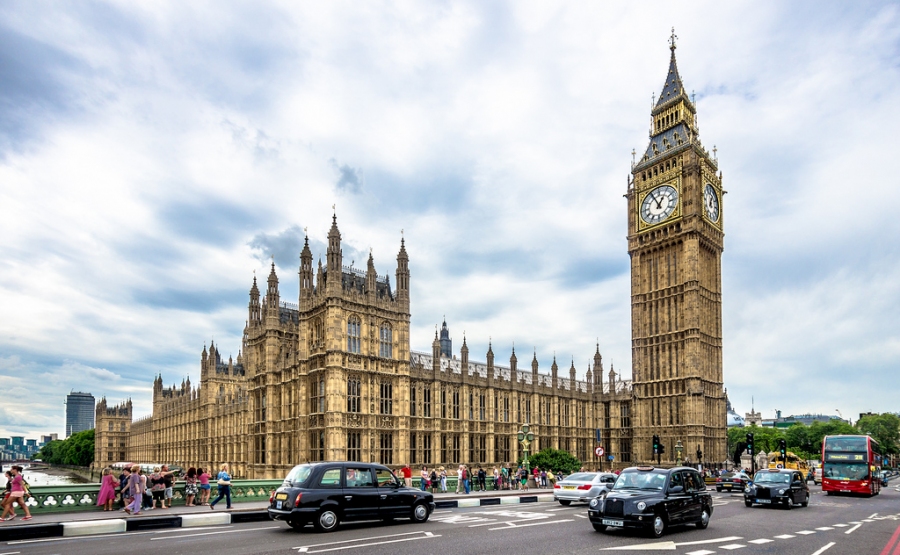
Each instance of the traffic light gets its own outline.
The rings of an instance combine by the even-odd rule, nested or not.
[[[659,445],[659,454],[665,454],[665,447],[661,442]]]
[[[652,442],[653,453],[656,454],[662,454],[661,447],[658,435],[653,435]]]
[[[747,433],[746,436],[747,449],[748,453],[752,456],[754,453],[754,434],[752,433]]]
[[[779,439],[779,447],[780,455],[783,461],[786,462],[786,441],[785,439],[781,439],[780,441]]]

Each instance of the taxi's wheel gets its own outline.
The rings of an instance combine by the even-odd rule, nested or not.
[[[559,500],[559,503],[564,506],[569,506],[571,503],[571,501],[569,500]]]
[[[314,523],[316,530],[320,532],[329,532],[333,531],[338,527],[339,519],[337,513],[329,509],[323,509],[318,515]]]
[[[595,523],[591,523],[595,531],[600,532],[605,532],[607,528],[607,526],[602,524]]]
[[[754,504],[750,501],[745,500],[745,506],[748,507],[752,507],[753,505]]]
[[[295,530],[299,531],[303,529],[305,525],[305,523],[300,521],[288,520],[287,522],[290,527]]]
[[[807,494],[805,501],[799,504],[802,507],[808,507],[809,503],[809,495]]]
[[[717,487],[716,490],[718,492],[722,492],[722,488],[721,487]]]
[[[783,507],[787,510],[791,510],[793,507],[793,499],[790,497],[788,497],[785,502]]]
[[[705,506],[702,510],[700,520],[696,523],[697,529],[705,529],[708,527],[710,516],[709,512]]]
[[[411,519],[413,522],[422,523],[427,521],[430,515],[426,506],[424,503],[418,503],[412,508],[411,513]]]
[[[658,538],[662,537],[665,533],[666,525],[665,521],[661,515],[656,515],[654,518],[651,530],[650,531],[653,537]]]

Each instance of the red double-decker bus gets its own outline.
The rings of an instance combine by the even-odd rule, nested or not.
[[[876,477],[876,469],[882,464],[877,442],[868,435],[839,435],[837,436],[825,436],[822,449],[823,470],[822,475],[822,491],[830,495],[834,492],[856,493],[871,496],[880,493],[881,483]]]

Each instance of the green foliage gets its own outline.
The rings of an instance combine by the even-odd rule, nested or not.
[[[881,453],[885,455],[898,453],[898,433],[900,433],[900,418],[893,414],[888,413],[866,416],[862,418],[856,423],[861,433],[870,434],[879,444]]]
[[[35,457],[41,459],[47,463],[87,467],[93,462],[94,452],[94,429],[76,433],[64,440],[55,440],[44,445]]]
[[[543,470],[551,469],[555,472],[560,472],[567,474],[577,471],[581,468],[582,462],[567,451],[548,448],[529,456],[529,468],[539,467]],[[523,461],[521,457],[517,462],[517,465],[521,465]]]

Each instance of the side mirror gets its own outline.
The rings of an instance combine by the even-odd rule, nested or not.
[[[684,490],[683,486],[673,486],[668,489],[668,493],[673,494],[675,494],[682,493]]]

